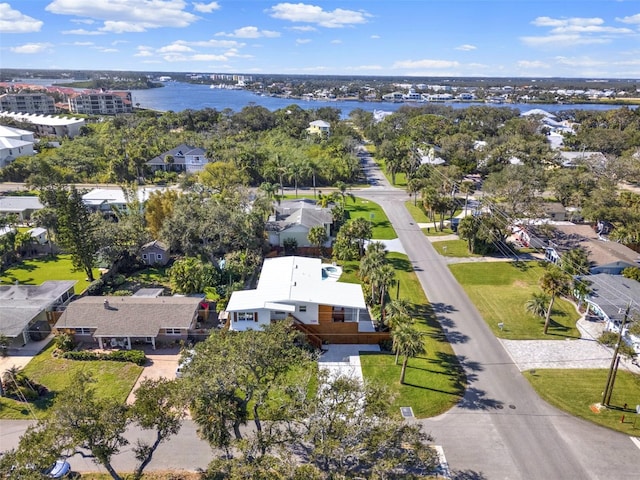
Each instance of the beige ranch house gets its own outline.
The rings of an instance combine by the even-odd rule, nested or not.
[[[175,296],[150,298],[146,297],[126,296],[87,296],[70,303],[55,325],[57,331],[71,334],[77,342],[96,343],[98,348],[122,348],[131,349],[134,343],[149,344],[154,350],[159,342],[175,342],[188,339],[189,331],[195,328],[198,317],[198,311],[201,299],[190,297],[179,297]]]

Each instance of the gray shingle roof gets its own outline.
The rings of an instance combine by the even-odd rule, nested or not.
[[[585,281],[591,282],[589,300],[598,305],[610,319],[622,319],[625,311],[631,301],[631,312],[640,312],[640,282],[635,280],[626,278],[620,275],[613,275],[601,273],[582,277]]]
[[[87,296],[69,304],[67,308],[54,327],[58,329],[71,328],[92,328],[96,329],[94,336],[117,336],[154,337],[158,335],[160,329],[167,328],[174,328],[187,329],[191,327],[199,304],[201,299],[189,297],[159,297],[155,298],[137,297],[99,297]],[[105,308],[104,301],[108,300],[109,308]]]

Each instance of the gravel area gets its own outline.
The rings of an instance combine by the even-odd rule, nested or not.
[[[612,349],[606,347],[600,344],[596,339],[603,330],[603,322],[595,322],[582,318],[577,323],[582,339],[551,340],[511,340],[499,339],[520,371],[535,369],[555,368],[562,369],[577,369],[584,368],[609,369],[613,353]],[[640,374],[640,366],[622,358],[620,364],[620,368]]]

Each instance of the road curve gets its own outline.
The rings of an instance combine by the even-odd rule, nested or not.
[[[403,206],[408,197],[403,191],[391,188],[377,173],[374,187],[357,191],[357,195],[380,204],[392,223],[428,298],[433,306],[450,342],[467,375],[468,387],[462,400],[450,411],[438,417],[420,421],[443,447],[450,466],[461,478],[542,480],[627,479],[640,479],[640,451],[628,436],[589,423],[565,414],[541,400],[487,326],[477,310],[449,270],[444,259],[440,257]],[[373,174],[376,170],[371,161],[366,170]]]

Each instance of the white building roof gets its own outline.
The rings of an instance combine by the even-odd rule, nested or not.
[[[41,125],[52,126],[67,126],[79,124],[84,125],[86,120],[79,118],[74,118],[62,117],[50,115],[7,112],[0,112],[0,115],[9,117],[19,121],[23,121]]]
[[[238,291],[233,293],[227,307],[226,311],[241,311],[265,308],[270,309],[275,304],[308,303],[364,309],[366,308],[361,286],[356,284],[323,281],[321,259],[289,256],[268,259],[264,261],[257,288],[253,290]]]
[[[0,136],[0,148],[5,149],[13,149],[27,146],[35,144],[32,142],[26,141],[14,138],[9,138]]]
[[[87,193],[82,196],[84,203],[88,205],[98,205],[103,203],[114,204],[126,204],[127,200],[123,191],[121,188],[108,189],[96,188]],[[146,187],[138,189],[138,198],[140,202],[145,202],[153,191],[160,190],[165,190],[161,187]]]
[[[44,208],[44,207],[37,196],[0,196],[0,212],[11,213],[19,213],[29,209],[34,210],[38,210]]]
[[[331,125],[327,122],[322,120],[317,120],[310,122],[310,126],[316,126],[322,128],[329,128],[330,126]]]
[[[27,130],[1,125],[0,126],[0,137],[13,138],[20,138],[25,135],[29,135],[33,136],[33,132]]]

